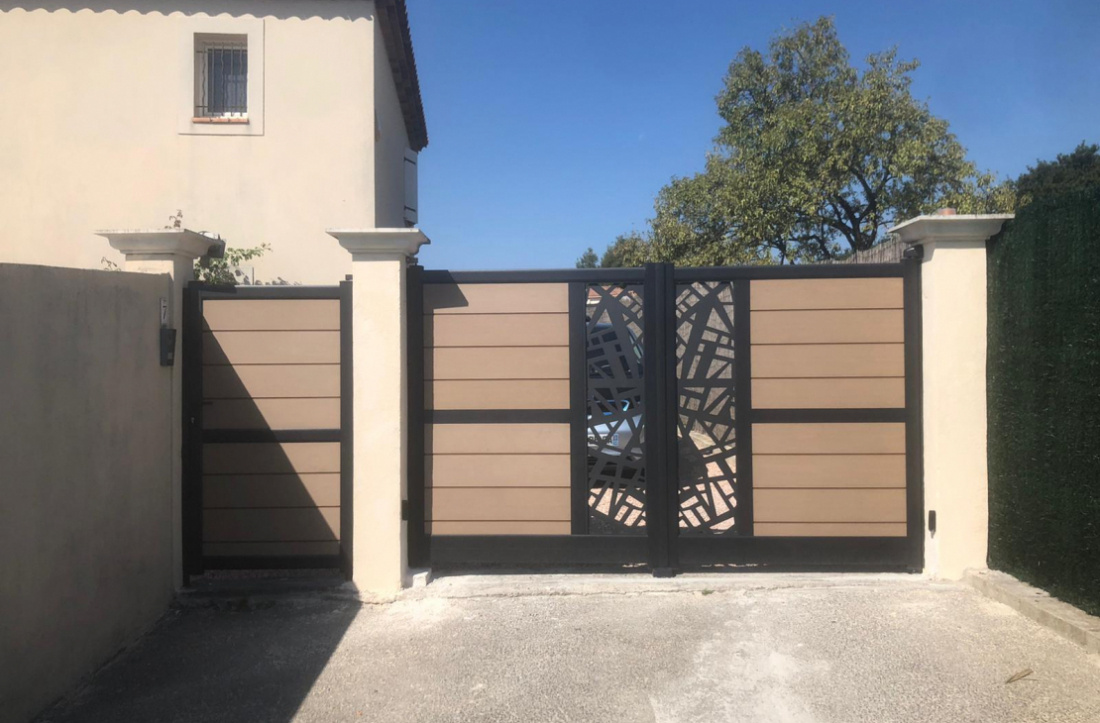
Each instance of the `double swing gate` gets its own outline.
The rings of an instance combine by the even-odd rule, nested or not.
[[[409,271],[410,450],[409,465],[409,549],[412,563],[451,567],[482,565],[647,565],[658,576],[696,565],[919,570],[922,566],[923,524],[921,479],[919,262],[908,259],[900,264],[686,269],[655,263],[640,269],[498,272]]]

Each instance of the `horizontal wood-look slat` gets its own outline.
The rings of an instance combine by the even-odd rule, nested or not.
[[[892,378],[879,377],[875,378],[791,379],[753,379],[752,384],[752,402],[755,409],[796,409],[901,408],[905,406],[905,381],[903,377]]]
[[[336,442],[307,442],[303,443],[204,443],[203,448],[203,474],[257,474],[336,473],[340,472],[340,444]]]
[[[340,541],[326,541],[298,542],[250,542],[204,543],[203,548],[203,555],[210,557],[265,557],[269,556],[294,557],[329,556],[339,555]]]
[[[225,429],[266,429],[277,430],[300,429],[340,429],[340,398],[306,398],[302,399],[238,399],[205,401],[203,423],[206,430]]]
[[[237,299],[233,300],[206,300],[203,304],[204,327],[211,330],[340,330],[339,301],[335,299],[329,300],[284,299],[261,300]]]
[[[203,334],[203,364],[263,364],[340,363],[340,333],[336,331],[216,331]]]
[[[750,309],[755,310],[836,309],[903,308],[903,278],[889,278],[805,279],[777,280],[754,280],[750,282]]]
[[[503,454],[497,455],[453,455],[438,454],[425,456],[426,483],[430,487],[570,487],[570,459],[568,454],[540,455]]]
[[[435,535],[569,535],[571,531],[571,524],[567,521],[440,521],[432,522],[428,521],[426,525],[428,534]]]
[[[767,522],[897,522],[904,523],[906,519],[906,494],[904,489],[865,489],[755,489],[753,495],[754,523]]]
[[[776,523],[754,522],[754,535],[760,537],[788,536],[793,537],[905,537],[907,533],[907,525],[903,522],[873,523]]]
[[[439,487],[432,490],[430,494],[429,519],[436,521],[522,521],[527,520],[570,521],[570,491],[566,488],[447,488]]]
[[[753,489],[776,487],[798,488],[821,487],[856,488],[869,487],[890,487],[903,488],[906,483],[905,454],[890,455],[763,455],[753,456]]]
[[[429,454],[559,454],[570,452],[569,424],[462,424],[425,424],[425,448]]]
[[[752,427],[754,456],[764,454],[895,454],[905,453],[905,423],[822,423],[764,424],[756,423]]]
[[[340,397],[340,364],[246,365],[234,365],[204,366],[203,371],[203,393],[205,398],[277,398],[300,397]]]
[[[563,313],[568,311],[568,285],[561,283],[501,283],[497,284],[428,284],[424,286],[424,310],[426,314],[515,313],[541,313],[556,312]]]
[[[471,347],[494,346],[527,347],[568,346],[568,314],[547,314],[524,314],[448,315],[426,316],[424,320],[425,342],[426,347]]]
[[[475,410],[500,409],[569,409],[569,380],[454,380],[425,382],[425,409],[446,410],[456,409]]]
[[[755,311],[751,312],[751,344],[823,344],[889,342],[904,342],[903,310],[880,310],[868,310]]]
[[[569,379],[569,350],[567,346],[554,347],[435,347],[425,352],[425,380],[518,379]]]
[[[340,509],[335,507],[322,508],[284,509],[231,509],[203,510],[203,542],[259,542],[322,541],[339,539]]]
[[[274,475],[227,475],[203,476],[203,505],[208,508],[227,507],[283,507],[340,506],[340,475],[336,473],[297,474]]]
[[[900,343],[875,344],[756,345],[751,348],[752,378],[878,377],[904,376],[904,345]]]

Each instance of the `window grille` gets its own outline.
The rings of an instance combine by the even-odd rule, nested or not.
[[[247,118],[247,90],[248,66],[247,37],[228,37],[196,39],[196,91],[195,116],[203,118]]]

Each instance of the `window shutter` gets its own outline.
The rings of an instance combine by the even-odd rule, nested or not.
[[[406,149],[404,159],[404,220],[408,226],[415,226],[418,221],[418,178],[417,174],[418,154],[410,149]]]

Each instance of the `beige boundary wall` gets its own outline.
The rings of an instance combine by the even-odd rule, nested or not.
[[[173,594],[172,371],[159,365],[160,302],[171,294],[169,276],[0,264],[0,499],[0,717],[7,721],[25,721],[129,643],[164,612]]]

